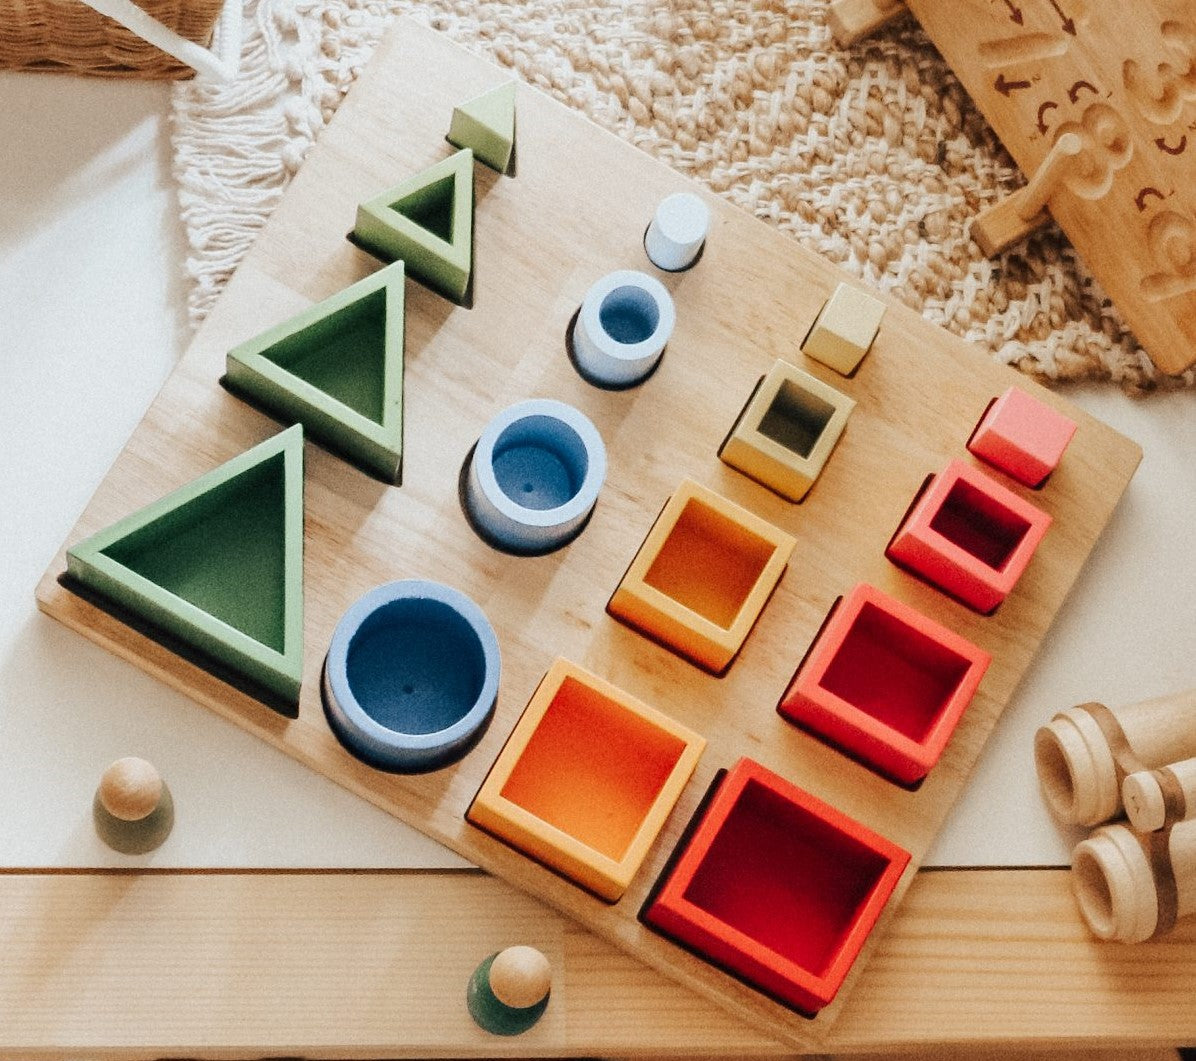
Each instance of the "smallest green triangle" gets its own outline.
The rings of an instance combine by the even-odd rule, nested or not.
[[[67,550],[67,585],[89,596],[124,620],[252,693],[283,714],[296,718],[303,668],[303,431],[297,425],[265,441]]]
[[[467,300],[472,269],[474,191],[473,152],[465,148],[358,206],[352,240],[368,252],[386,261],[404,261],[408,275],[460,305]]]
[[[402,465],[404,349],[404,262],[397,261],[233,349],[227,354],[225,384],[233,392],[287,423],[301,423],[312,438],[373,476],[394,484],[400,480]]]
[[[511,172],[515,146],[516,110],[516,86],[514,81],[509,81],[454,108],[447,140],[458,147],[471,149],[478,160],[499,173],[506,174]]]

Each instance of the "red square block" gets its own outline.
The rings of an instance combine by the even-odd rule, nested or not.
[[[1052,521],[1050,516],[977,468],[956,459],[934,477],[919,496],[885,551],[888,558],[978,611],[987,615],[996,609],[1018,582]]]
[[[991,660],[989,653],[907,605],[866,584],[859,584],[833,609],[777,708],[780,713],[851,753],[877,771],[909,786],[923,779],[939,759]]]
[[[779,1000],[811,1016],[832,1001],[911,858],[905,850],[746,757],[725,774],[688,838],[684,839],[640,915],[642,921]]]
[[[994,401],[981,419],[968,443],[968,449],[980,459],[1001,470],[1025,485],[1036,488],[1040,487],[1055,469],[1077,428],[1075,422],[1018,387],[1011,387]]]

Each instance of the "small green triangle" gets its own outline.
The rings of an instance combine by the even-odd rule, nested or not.
[[[466,300],[472,267],[473,213],[473,152],[465,148],[359,206],[352,238],[367,251],[387,261],[404,260],[409,275],[459,304]]]
[[[509,81],[470,100],[454,109],[447,139],[455,146],[472,149],[477,159],[494,170],[504,174],[509,172],[515,145],[516,87],[514,81]]]
[[[303,665],[303,432],[297,424],[67,550],[68,576],[80,586],[155,629],[161,630],[264,692],[281,713],[296,717]]]
[[[284,421],[302,423],[311,437],[368,472],[388,482],[397,482],[401,476],[403,425],[404,311],[404,263],[399,260],[228,352],[225,382],[231,390]]]

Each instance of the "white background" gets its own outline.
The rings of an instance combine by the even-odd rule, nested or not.
[[[33,588],[188,341],[182,264],[186,250],[170,176],[167,86],[0,72],[0,866],[323,866],[368,867],[459,865],[459,860],[384,814],[35,611]],[[1067,863],[1077,834],[1057,828],[1045,814],[1034,779],[1030,747],[1034,730],[1058,708],[1091,699],[1120,704],[1196,685],[1196,397],[1186,392],[1132,401],[1110,386],[1073,391],[1076,400],[1144,445],[1145,461],[1016,698],[1007,711],[928,862],[939,865],[1057,865]],[[93,835],[89,808],[98,776],[109,761],[130,753],[156,762],[174,792],[178,816],[174,834],[158,852],[133,860],[111,853]]]

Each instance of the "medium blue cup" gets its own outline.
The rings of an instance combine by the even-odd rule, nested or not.
[[[457,589],[426,580],[402,580],[375,588],[352,605],[337,624],[325,663],[322,688],[326,716],[336,736],[351,754],[372,766],[395,773],[416,773],[440,768],[459,760],[482,736],[495,710],[500,670],[499,644],[493,628],[479,606]]]

